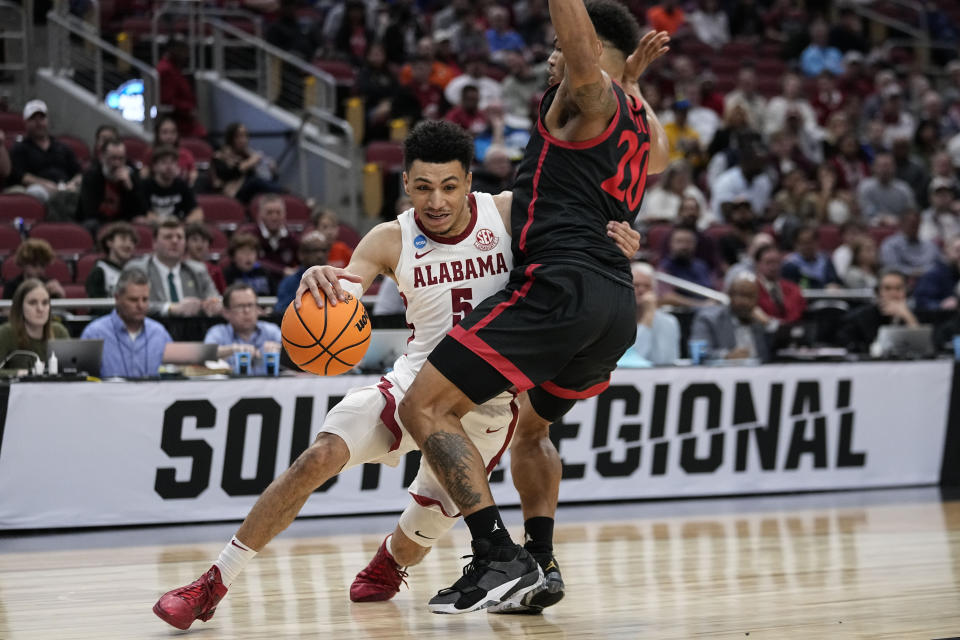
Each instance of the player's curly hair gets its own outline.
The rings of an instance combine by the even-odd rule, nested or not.
[[[610,43],[626,57],[633,53],[640,41],[640,27],[636,19],[626,6],[617,0],[589,0],[585,5],[590,19],[599,38]]]
[[[426,120],[419,123],[411,130],[404,142],[404,168],[408,171],[414,161],[418,160],[428,163],[440,164],[459,160],[465,172],[469,172],[474,155],[474,142],[470,134],[460,126],[448,121],[432,121]]]

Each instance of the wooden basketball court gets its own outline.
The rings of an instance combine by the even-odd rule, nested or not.
[[[219,525],[215,532],[189,525],[175,529],[175,542],[149,545],[150,539],[170,538],[154,528],[111,531],[109,544],[88,545],[81,534],[33,537],[0,536],[0,638],[123,639],[185,637],[213,639],[290,638],[376,639],[485,638],[944,638],[960,636],[960,502],[941,501],[936,489],[755,499],[613,505],[562,510],[556,550],[567,582],[567,597],[543,616],[499,616],[481,612],[454,617],[428,613],[425,601],[459,574],[469,539],[462,525],[410,574],[410,587],[388,603],[352,604],[347,597],[348,585],[377,549],[390,518],[381,518],[365,533],[318,536],[317,530],[361,531],[361,519],[322,519],[299,522],[254,560],[207,623],[197,622],[186,634],[167,626],[150,612],[160,593],[191,581],[209,566],[236,525]],[[516,523],[520,512],[506,511],[505,520]],[[204,542],[184,544],[194,534]],[[50,546],[41,552],[17,549]]]

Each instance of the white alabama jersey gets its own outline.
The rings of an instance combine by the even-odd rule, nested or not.
[[[506,285],[513,265],[510,237],[491,195],[484,193],[470,193],[468,197],[471,219],[463,233],[456,237],[439,237],[425,230],[416,219],[413,208],[397,216],[401,229],[402,249],[395,272],[399,290],[406,305],[406,321],[412,332],[405,355],[398,358],[394,366],[394,378],[405,393],[433,349],[453,326],[467,315],[474,306]]]

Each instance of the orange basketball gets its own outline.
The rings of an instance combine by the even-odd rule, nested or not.
[[[292,301],[285,311],[281,326],[283,346],[292,361],[303,370],[320,375],[330,376],[344,373],[358,364],[363,357],[370,343],[371,327],[368,314],[359,299],[347,294],[347,300],[332,306],[328,303],[321,308],[317,306],[311,294],[307,292],[303,295],[301,308],[297,310]]]

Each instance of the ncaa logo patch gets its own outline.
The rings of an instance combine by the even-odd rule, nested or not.
[[[427,240],[424,235],[420,234],[415,237],[413,241],[415,248],[420,249],[424,248],[427,244]]]
[[[486,228],[481,228],[476,234],[474,246],[483,251],[487,251],[491,250],[497,246],[499,242],[499,238],[490,230]]]

